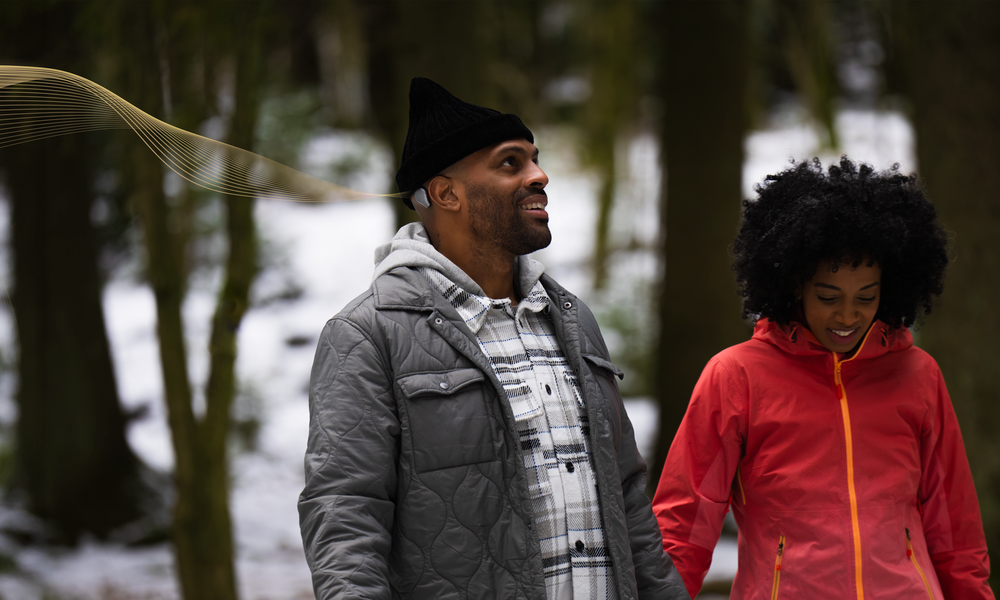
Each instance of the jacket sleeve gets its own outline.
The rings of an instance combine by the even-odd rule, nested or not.
[[[992,600],[994,596],[988,583],[990,568],[980,510],[972,477],[957,419],[941,373],[935,367],[936,389],[936,400],[926,420],[921,434],[922,470],[919,499],[921,506],[923,528],[929,554],[945,596],[946,600]]]
[[[383,360],[369,337],[348,320],[338,317],[329,322],[321,335],[312,369],[309,392],[310,420],[308,443],[305,458],[305,486],[298,503],[302,538],[317,600],[351,598],[369,600],[390,598],[388,558],[396,489],[396,468],[400,431],[391,382]]]
[[[619,469],[625,476],[622,487],[629,539],[635,572],[639,600],[689,600],[683,581],[669,556],[662,549],[662,538],[646,492],[647,475],[646,466],[635,445],[634,430],[627,414],[622,412],[622,442],[619,454]]]
[[[729,366],[717,356],[709,362],[696,385],[686,413],[671,445],[653,501],[653,509],[662,532],[664,548],[672,558],[692,598],[699,592],[712,560],[713,551],[719,539],[730,496],[735,473],[742,455],[746,431],[746,386],[738,386]]]

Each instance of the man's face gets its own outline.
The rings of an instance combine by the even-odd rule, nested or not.
[[[474,154],[465,177],[469,225],[471,231],[478,241],[516,255],[527,254],[548,246],[551,241],[551,233],[548,227],[547,198],[543,189],[549,180],[537,163],[538,149],[525,139],[507,141],[484,149]]]

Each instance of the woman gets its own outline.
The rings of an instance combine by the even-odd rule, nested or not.
[[[989,565],[979,508],[958,424],[936,361],[914,345],[908,328],[940,295],[947,261],[945,233],[915,177],[856,166],[845,157],[825,174],[818,161],[799,164],[766,179],[755,200],[745,200],[742,226],[734,244],[734,268],[744,301],[743,317],[757,321],[752,339],[721,352],[706,365],[668,455],[653,503],[666,546],[692,597],[698,594],[729,506],[739,527],[739,566],[730,598],[876,598],[993,599],[988,583]]]

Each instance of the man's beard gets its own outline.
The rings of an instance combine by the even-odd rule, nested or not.
[[[551,241],[551,234],[546,223],[524,214],[517,205],[519,201],[533,195],[544,194],[539,188],[523,188],[511,196],[507,196],[497,188],[469,184],[467,189],[470,229],[477,238],[516,255],[524,255],[548,246]]]

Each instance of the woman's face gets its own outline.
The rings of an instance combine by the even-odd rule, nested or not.
[[[873,321],[879,304],[881,270],[877,263],[869,267],[865,258],[858,267],[854,268],[848,263],[841,262],[837,271],[832,270],[833,260],[821,262],[812,278],[802,288],[802,303],[807,325],[815,337],[829,350],[839,353],[851,353],[862,340]]]

